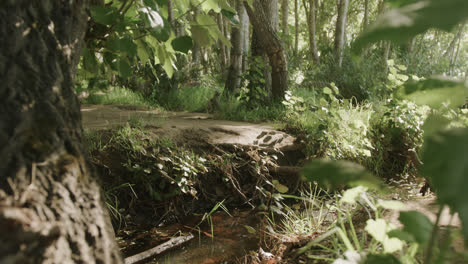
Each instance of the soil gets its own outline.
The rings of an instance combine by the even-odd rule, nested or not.
[[[169,137],[177,143],[183,143],[189,145],[196,144],[201,138],[213,144],[235,144],[256,146],[264,148],[283,149],[293,147],[295,138],[281,131],[276,130],[273,124],[265,123],[261,123],[257,124],[213,119],[212,115],[204,113],[172,112],[161,112],[157,110],[148,110],[125,106],[95,105],[83,105],[81,109],[84,129],[97,130],[112,129],[130,122],[141,122],[148,129],[152,130],[161,135]]]

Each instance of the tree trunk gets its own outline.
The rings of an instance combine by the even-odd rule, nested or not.
[[[243,61],[242,66],[242,71],[243,73],[247,71],[248,67],[248,61],[249,57],[248,56],[250,48],[249,44],[250,42],[250,23],[248,15],[244,7],[243,9],[243,13],[242,15],[243,21],[241,21],[242,27],[242,34],[241,32],[243,46],[242,49],[243,56],[242,57]]]
[[[335,56],[337,60],[338,65],[341,69],[343,58],[343,51],[345,43],[346,21],[347,12],[348,8],[349,0],[337,0],[338,5],[337,6],[338,14],[335,33]]]
[[[167,4],[168,12],[168,21],[170,24],[173,30],[175,31],[174,17],[173,4],[172,0],[168,0]]]
[[[277,35],[275,29],[270,22],[267,15],[264,11],[264,8],[259,0],[255,0],[254,3],[255,12],[245,1],[244,4],[252,24],[258,36],[259,43],[267,54],[269,58],[269,60],[272,70],[271,76],[272,78],[272,95],[274,100],[279,101],[283,99],[288,85],[288,73],[287,58],[281,41]]]
[[[218,41],[218,45],[220,48],[219,54],[221,70],[223,77],[224,75],[227,63],[226,54],[226,47],[222,42],[221,40]],[[219,13],[217,16],[218,27],[220,31],[223,36],[225,35],[224,28],[224,21],[222,13]]]
[[[226,80],[225,88],[225,92],[233,94],[240,88],[241,81],[242,65],[242,52],[243,44],[242,33],[243,25],[241,24],[232,28],[231,37],[232,48],[231,51],[231,64],[228,71],[228,76]],[[242,17],[245,15],[243,3],[241,1],[237,1],[236,10],[238,14],[240,23],[245,22],[245,19]]]
[[[320,60],[318,52],[317,44],[316,39],[316,1],[314,0],[309,0],[309,8],[307,8],[306,2],[307,1],[303,0],[305,11],[306,11],[309,36],[309,41],[311,52],[312,57],[316,64],[320,64]]]
[[[364,3],[364,14],[362,24],[362,31],[366,30],[368,25],[369,25],[369,0],[365,0]]]
[[[299,4],[298,0],[295,0],[295,7],[294,5],[295,11],[295,38],[294,55],[297,56],[299,45],[299,10],[298,6]]]
[[[282,0],[282,29],[283,37],[286,42],[286,43],[289,48],[289,23],[288,25],[289,17],[289,0]]]
[[[0,2],[0,80],[0,156],[2,160],[0,167],[0,263],[122,263],[100,190],[93,177],[94,172],[87,164],[82,143],[83,130],[79,103],[73,91],[74,76],[79,59],[87,22],[87,1],[67,0],[36,1],[16,0]]]

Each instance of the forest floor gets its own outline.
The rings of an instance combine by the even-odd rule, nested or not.
[[[83,127],[91,131],[112,130],[128,123],[139,123],[144,130],[149,130],[158,135],[168,137],[178,145],[189,146],[193,149],[203,142],[214,146],[227,145],[241,145],[257,149],[291,150],[296,153],[298,148],[294,137],[276,129],[274,124],[263,123],[257,124],[213,119],[210,114],[202,113],[172,112],[162,112],[155,110],[149,110],[126,106],[94,105],[82,105]],[[209,223],[199,224],[204,216],[194,216],[185,218],[183,222],[171,223],[167,225],[150,227],[146,230],[135,228],[124,229],[120,234],[122,251],[127,256],[135,254],[164,242],[181,232],[192,232],[198,237],[184,247],[145,263],[234,263],[230,260],[237,259],[237,263],[244,262],[249,251],[254,252],[258,251],[260,243],[259,233],[251,230],[261,230],[262,221],[252,213],[244,209],[229,208],[229,214],[220,210],[211,216]],[[416,184],[399,184],[392,199],[402,200],[407,206],[407,210],[417,210],[427,215],[434,221],[438,209],[434,195],[421,196]],[[461,226],[458,219],[453,220],[446,209],[441,220],[441,225]],[[385,216],[397,224],[398,212],[394,212]],[[287,164],[287,166],[296,166],[299,164]]]
[[[276,130],[273,124],[262,123],[258,124],[220,120],[214,120],[210,114],[202,113],[174,112],[161,112],[157,110],[146,110],[128,106],[96,105],[83,105],[81,110],[83,117],[83,125],[85,129],[96,130],[111,129],[124,125],[129,122],[141,122],[145,129],[152,130],[159,134],[168,136],[177,143],[181,143],[189,145],[201,139],[213,144],[239,144],[280,149],[294,144],[295,138],[281,131]]]

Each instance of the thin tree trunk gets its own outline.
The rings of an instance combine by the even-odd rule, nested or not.
[[[289,0],[282,0],[282,30],[283,36],[285,40],[288,47],[289,49],[289,23],[288,25],[289,17]]]
[[[283,99],[288,85],[288,75],[287,58],[281,41],[277,35],[275,29],[271,24],[268,18],[267,14],[265,14],[262,4],[257,0],[254,3],[255,11],[244,1],[244,5],[250,18],[252,24],[258,35],[258,40],[268,56],[272,70],[271,76],[272,78],[272,95],[274,100],[279,101]]]
[[[168,12],[168,21],[175,32],[174,16],[173,5],[173,4],[172,0],[168,0],[167,4]]]
[[[297,57],[299,45],[299,10],[298,6],[299,4],[298,0],[295,0],[295,7],[294,5],[295,11],[294,10],[295,16],[295,40],[294,53]]]
[[[455,47],[458,40],[459,39],[461,38],[463,32],[466,25],[466,21],[464,24],[460,25],[460,27],[458,31],[455,35],[451,42],[450,42],[449,46],[445,52],[444,53],[442,57],[446,57],[455,50]]]
[[[228,37],[230,31],[229,28],[229,24],[230,24],[227,20],[226,22],[226,18],[223,17],[224,32],[224,36],[228,39],[229,39],[229,35]],[[226,65],[230,65],[230,49],[228,48],[225,49],[226,55]]]
[[[320,60],[318,52],[317,44],[316,39],[316,1],[314,0],[309,0],[309,8],[307,8],[307,5],[305,0],[303,0],[303,2],[307,17],[309,37],[309,41],[311,54],[313,59],[317,65],[320,64]]]
[[[383,62],[385,66],[386,71],[388,72],[389,67],[388,65],[388,61],[390,56],[391,46],[391,42],[389,41],[385,41],[384,43],[384,47]]]
[[[337,6],[338,14],[335,33],[335,56],[337,60],[338,65],[341,69],[343,58],[343,51],[345,44],[346,21],[347,12],[348,8],[349,0],[337,0],[338,5]]]
[[[366,30],[368,25],[369,25],[369,0],[365,0],[364,3],[364,14],[362,24],[362,31]]]
[[[233,94],[240,88],[242,68],[242,46],[243,48],[242,31],[243,25],[241,24],[236,27],[232,27],[231,38],[232,47],[231,54],[231,64],[229,68],[228,75],[225,85],[225,91]],[[241,1],[237,1],[236,10],[239,16],[239,20],[241,23],[246,21],[243,17],[245,15],[243,3]]]
[[[241,21],[242,27],[242,35],[241,33],[242,39],[242,44],[243,42],[242,49],[242,54],[243,52],[242,61],[243,59],[242,68],[242,73],[246,72],[248,68],[248,64],[249,56],[248,56],[250,48],[249,43],[250,45],[250,23],[248,15],[244,7],[243,9],[243,13],[242,15],[243,21]]]
[[[218,41],[218,45],[220,48],[220,55],[219,53],[220,61],[221,71],[224,76],[227,64],[226,51],[226,47],[222,42],[221,40]],[[225,35],[224,28],[224,21],[222,13],[219,13],[217,16],[218,27],[220,31],[223,36]]]
[[[76,66],[79,60],[88,18],[86,10],[88,1],[35,1],[18,0],[14,1],[2,1],[0,11],[0,90],[0,184],[0,263],[122,263],[100,190],[94,179],[94,172],[88,165],[82,144],[83,133],[79,103],[73,91]]]

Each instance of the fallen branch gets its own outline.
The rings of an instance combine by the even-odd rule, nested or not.
[[[194,238],[195,237],[191,234],[190,234],[186,236],[181,236],[173,238],[166,242],[162,244],[150,249],[130,257],[125,258],[124,263],[127,264],[132,264],[136,263],[145,259],[162,253],[175,247],[177,247],[190,240]]]

